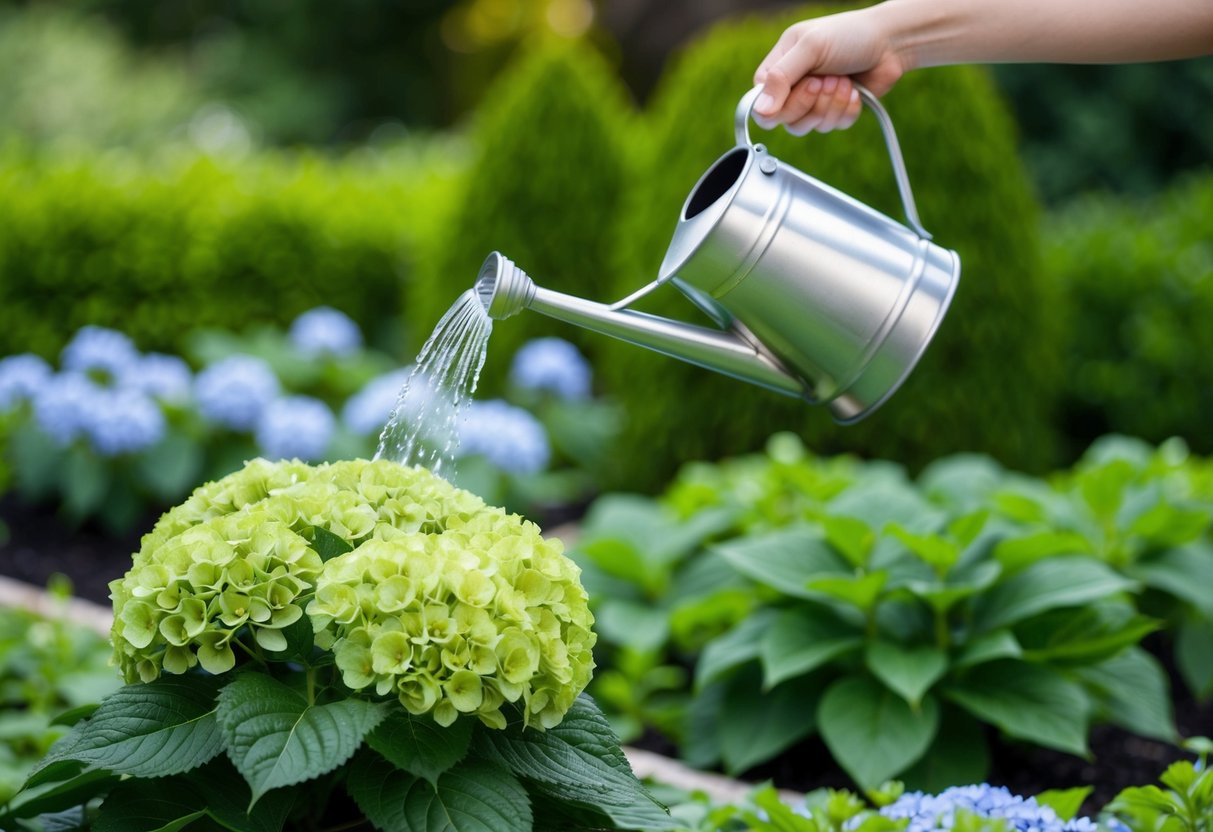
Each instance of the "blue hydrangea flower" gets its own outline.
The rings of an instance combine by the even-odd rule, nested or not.
[[[37,355],[27,353],[18,355],[8,356],[0,360],[0,411],[7,411],[27,401],[31,400],[53,375],[52,369],[46,361]]]
[[[342,409],[342,422],[355,434],[365,436],[379,433],[388,421],[396,405],[399,395],[411,372],[410,368],[402,368],[377,377],[369,382],[359,391],[348,399]]]
[[[509,377],[511,382],[520,389],[549,392],[563,399],[582,399],[589,396],[591,388],[591,370],[589,364],[573,344],[557,337],[546,337],[530,340],[516,352],[512,362]]]
[[[466,412],[466,417],[459,430],[459,456],[482,455],[503,472],[521,474],[543,471],[550,459],[550,448],[544,428],[530,412],[500,400],[470,402]]]
[[[66,372],[50,377],[36,393],[32,401],[35,424],[59,446],[67,446],[83,434],[88,414],[96,409],[101,389],[81,372]]]
[[[321,459],[326,452],[336,427],[336,419],[326,404],[317,399],[305,396],[293,396],[275,400],[267,406],[258,423],[255,434],[256,440],[264,455],[271,460],[296,458],[306,461]]]
[[[250,431],[255,428],[264,410],[278,395],[280,389],[278,380],[270,366],[261,359],[245,355],[234,355],[211,364],[200,372],[195,381],[195,397],[200,412],[204,418],[237,431]]]
[[[1020,832],[1096,832],[1097,826],[1088,818],[1082,817],[1064,822],[1051,807],[1037,804],[1035,798],[1025,798],[1011,794],[1007,788],[981,784],[950,788],[937,795],[914,792],[904,794],[896,801],[880,810],[881,815],[894,819],[909,819],[908,832],[928,832],[939,829],[952,829],[957,809],[966,810],[979,816],[1005,819],[1009,827]]]
[[[160,401],[178,403],[189,400],[192,383],[192,373],[187,363],[178,356],[156,353],[147,353],[130,366],[120,379],[120,386],[140,392]]]
[[[105,373],[112,380],[126,375],[139,358],[139,354],[130,338],[121,332],[103,327],[89,325],[81,328],[64,348],[61,354],[61,366],[63,370],[83,373],[98,372]]]
[[[362,334],[357,324],[345,314],[331,307],[321,306],[305,312],[295,319],[289,330],[289,339],[296,349],[307,356],[319,356],[323,355],[344,356],[355,352],[362,346]]]
[[[84,433],[98,452],[105,456],[113,456],[140,451],[160,441],[166,432],[166,420],[158,404],[148,396],[138,391],[126,389],[98,391],[88,412],[82,415],[81,424]]]

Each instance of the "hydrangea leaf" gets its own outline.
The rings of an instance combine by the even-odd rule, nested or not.
[[[77,768],[56,767],[57,776],[41,782],[48,782],[52,779],[65,779],[65,782],[59,783],[50,788],[30,794],[31,789],[37,784],[31,779],[17,796],[0,811],[0,829],[13,829],[15,820],[32,818],[61,811],[84,804],[96,797],[106,793],[108,789],[119,781],[119,777],[103,770],[95,770],[78,773]]]
[[[734,629],[709,643],[702,652],[697,663],[695,684],[697,689],[709,684],[734,668],[760,656],[765,635],[778,618],[777,610],[764,608],[743,619]]]
[[[1206,619],[1190,619],[1180,624],[1177,635],[1176,654],[1177,664],[1186,684],[1199,699],[1207,698],[1213,691],[1213,622]]]
[[[1213,618],[1213,601],[1207,588],[1213,585],[1213,548],[1204,543],[1195,543],[1166,550],[1157,556],[1142,560],[1132,566],[1130,574],[1145,584],[1191,604],[1207,618]]]
[[[438,777],[465,757],[472,738],[473,719],[460,719],[444,729],[427,717],[415,717],[400,711],[394,711],[367,736],[367,744],[401,770],[436,784]]]
[[[72,518],[83,518],[89,516],[103,504],[110,489],[110,470],[105,460],[81,447],[76,447],[67,453],[63,475],[64,509]]]
[[[311,530],[313,547],[323,561],[327,561],[342,554],[353,550],[353,545],[338,535],[321,526],[313,526]]]
[[[878,640],[869,644],[865,652],[865,660],[869,669],[876,677],[913,707],[917,706],[930,688],[948,669],[948,657],[942,649],[926,645],[911,647],[899,645],[883,640]]]
[[[763,687],[769,689],[792,677],[803,675],[832,660],[861,646],[863,642],[862,633],[827,611],[807,607],[783,611],[761,638],[760,653],[764,672]]]
[[[724,711],[719,729],[720,749],[727,770],[731,773],[740,773],[761,762],[772,758],[799,740],[812,734],[818,727],[814,715],[821,688],[820,680],[813,676],[802,676],[783,683],[768,691],[762,691],[755,669],[752,673],[748,669],[729,681],[723,705]]]
[[[761,535],[746,537],[711,547],[722,555],[733,567],[746,576],[794,597],[815,599],[819,596],[805,588],[810,580],[830,575],[850,574],[852,569],[834,550],[821,531],[811,528],[792,528]]]
[[[1035,795],[1036,803],[1052,808],[1062,820],[1067,821],[1073,820],[1077,815],[1083,803],[1093,790],[1092,786],[1063,789],[1046,790]]]
[[[217,717],[228,756],[251,788],[254,803],[270,789],[305,781],[331,771],[349,759],[362,743],[363,739],[386,715],[385,706],[354,699],[346,699],[323,705],[309,704],[303,696],[273,678],[254,673],[240,675],[220,692]]]
[[[104,769],[114,773],[145,777],[166,776],[190,770],[212,759],[222,750],[221,737],[215,721],[215,697],[224,680],[210,676],[163,677],[151,683],[125,686],[107,697],[89,719],[79,723],[45,758],[31,779],[31,785],[40,782],[36,775],[58,762],[75,761],[90,769]]]
[[[606,718],[589,697],[582,695],[576,700],[559,725],[544,731],[514,725],[504,731],[481,731],[476,746],[478,754],[505,767],[541,793],[602,814],[618,829],[670,829],[675,827],[666,809],[654,799],[635,776]]]
[[[122,783],[110,793],[102,804],[92,825],[93,832],[177,832],[207,814],[196,795],[176,779],[150,781],[138,779]]]
[[[162,440],[139,455],[136,462],[140,482],[145,483],[157,496],[166,501],[177,500],[201,479],[200,470],[204,462],[204,451],[200,444],[181,433],[171,432]]]
[[[1139,589],[1139,583],[1123,577],[1101,562],[1087,557],[1056,557],[1038,562],[993,587],[976,610],[974,626],[977,631],[990,630],[1016,623],[1032,615],[1052,609],[1071,606],[1081,606],[1117,593]]]
[[[944,694],[979,719],[993,724],[1012,736],[1080,756],[1087,755],[1086,737],[1089,714],[1089,699],[1080,686],[1048,668],[1013,660],[1004,660],[983,665],[960,681],[945,688]]]
[[[1132,647],[1099,664],[1078,668],[1075,672],[1088,691],[1092,692],[1105,717],[1113,723],[1136,734],[1174,743],[1178,738],[1166,672],[1158,661],[1140,647]]]
[[[920,758],[928,748],[938,729],[939,708],[933,697],[925,697],[916,712],[897,694],[870,678],[853,676],[838,680],[827,690],[821,701],[817,716],[823,738],[835,758],[862,788],[871,788],[898,774]]]
[[[954,705],[944,705],[941,709],[938,732],[928,749],[917,762],[899,776],[906,788],[935,794],[958,783],[979,783],[986,780],[990,764],[990,755],[983,727],[971,716]]]
[[[346,787],[361,810],[376,828],[386,832],[405,829],[432,832],[531,832],[533,820],[526,790],[518,780],[502,767],[482,760],[469,761],[447,771],[433,785],[424,779],[399,770],[374,754],[362,754],[353,763]]]

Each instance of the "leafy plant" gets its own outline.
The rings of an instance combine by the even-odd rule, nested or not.
[[[1198,755],[1198,762],[1180,761],[1169,766],[1159,779],[1165,789],[1152,785],[1124,789],[1105,809],[1105,816],[1112,820],[1110,828],[1125,827],[1133,832],[1203,832],[1213,827],[1213,775],[1208,766],[1208,757],[1213,745],[1207,738],[1197,737],[1185,741],[1184,747]]]
[[[110,829],[139,817],[142,827],[182,829],[196,823],[241,831],[282,828],[318,829],[363,817],[379,829],[671,828],[669,817],[634,777],[604,717],[582,692],[591,672],[592,621],[575,566],[532,525],[426,473],[386,462],[348,462],[316,467],[260,461],[200,490],[166,515],[146,537],[128,575],[115,583],[114,653],[128,684],[107,698],[44,757],[17,798],[0,813],[0,825],[71,815],[76,828]]]

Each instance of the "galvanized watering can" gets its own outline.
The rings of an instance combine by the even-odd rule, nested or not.
[[[958,254],[934,244],[919,220],[892,122],[876,97],[860,86],[862,100],[878,118],[892,162],[906,217],[904,225],[771,156],[763,145],[750,143],[748,123],[761,86],[743,96],[735,113],[736,145],[706,171],[688,196],[657,279],[621,301],[606,305],[541,288],[499,251],[488,255],[475,285],[491,318],[504,319],[525,308],[598,332],[828,408],[836,422],[857,422],[885,401],[911,372],[942,320],[956,288],[960,267]],[[669,281],[721,327],[696,326],[628,309],[630,304]]]

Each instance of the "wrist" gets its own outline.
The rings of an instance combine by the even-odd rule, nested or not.
[[[887,44],[890,52],[900,64],[903,72],[919,68],[955,63],[956,57],[950,53],[958,41],[958,33],[963,27],[963,23],[952,8],[953,4],[933,0],[886,0],[865,10],[871,13],[872,21]]]

